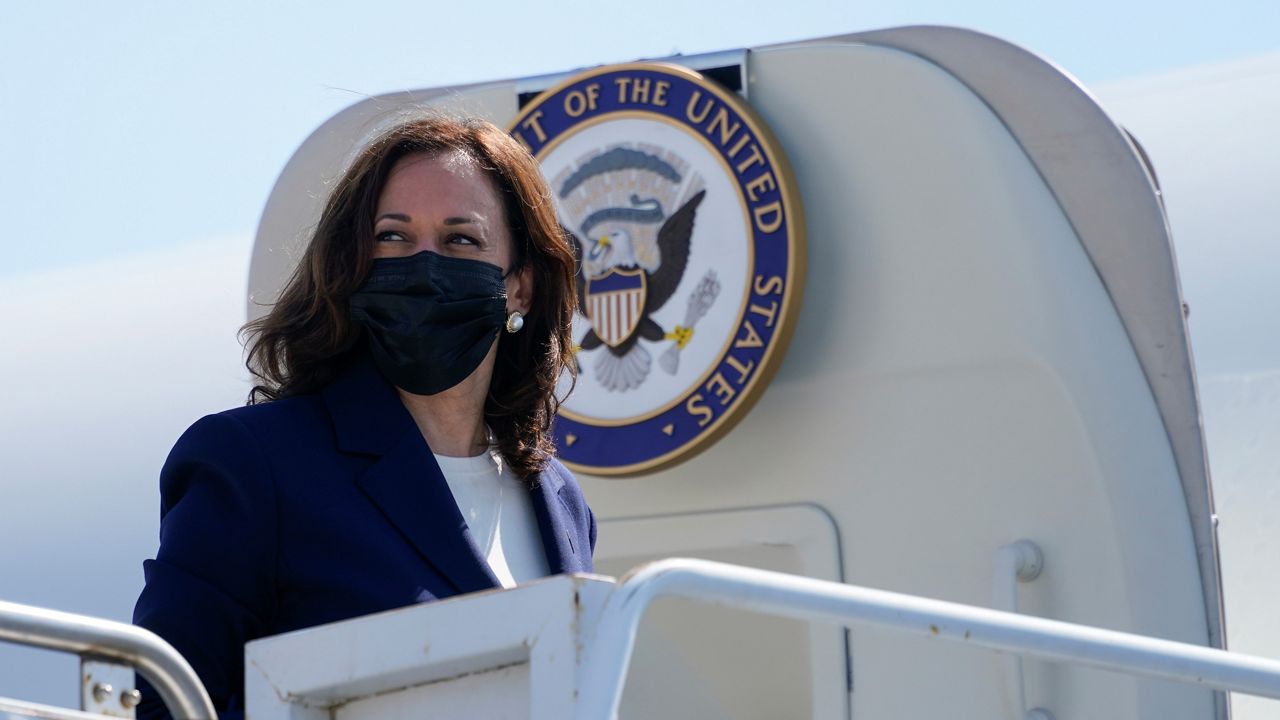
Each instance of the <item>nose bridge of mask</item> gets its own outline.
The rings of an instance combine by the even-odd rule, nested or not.
[[[506,298],[505,275],[499,266],[479,260],[449,257],[425,250],[410,256],[376,259],[363,289],[369,291],[424,295]]]

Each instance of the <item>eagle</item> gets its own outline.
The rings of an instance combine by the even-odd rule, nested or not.
[[[685,276],[696,215],[706,195],[705,182],[684,158],[667,148],[645,143],[621,143],[588,151],[556,175],[551,184],[557,188],[558,209],[578,264],[578,310],[590,323],[576,349],[591,353],[596,378],[608,392],[625,392],[639,387],[648,376],[652,359],[640,339],[652,342],[676,341],[659,362],[668,373],[676,373],[679,352],[692,336],[692,321],[667,331],[651,316],[666,304]]]
[[[579,311],[592,324],[578,345],[582,351],[605,347],[595,365],[597,378],[607,390],[622,391],[637,388],[649,374],[651,355],[637,341],[642,338],[654,342],[670,339],[679,341],[680,333],[670,334],[650,316],[665,305],[680,284],[687,267],[691,240],[697,210],[705,195],[706,190],[700,190],[663,221],[656,238],[656,259],[650,251],[644,264],[638,256],[635,239],[624,220],[615,220],[609,230],[585,241],[572,231],[566,230],[579,265],[577,282]],[[633,196],[633,205],[638,209],[645,206],[661,211],[656,202]]]

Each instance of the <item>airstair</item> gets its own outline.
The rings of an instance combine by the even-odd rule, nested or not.
[[[388,720],[409,717],[463,717],[598,720],[617,717],[639,624],[652,603],[662,597],[681,597],[725,608],[848,627],[876,627],[971,648],[973,653],[1000,652],[1016,665],[1025,657],[1171,681],[1197,687],[1280,698],[1280,661],[1001,611],[699,560],[669,559],[639,567],[619,582],[597,576],[557,576],[508,590],[489,591],[312,628],[249,643],[246,649],[247,716],[256,720]],[[78,711],[0,698],[0,712],[11,718],[84,720],[101,717],[133,717],[139,691],[131,687],[135,669],[157,688],[174,718],[216,718],[207,694],[187,663],[161,639],[134,626],[0,602],[0,640],[80,654],[83,703]],[[1052,708],[1024,708],[1021,688],[1010,686],[1003,719],[1053,720]],[[714,649],[728,658],[737,649],[728,645]],[[928,693],[928,679],[920,678],[918,688]]]

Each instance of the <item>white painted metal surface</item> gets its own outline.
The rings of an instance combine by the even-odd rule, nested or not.
[[[136,688],[135,674],[132,667],[113,662],[108,662],[89,657],[82,659],[80,669],[81,691],[81,709],[96,714],[121,718],[134,718],[136,714],[135,709],[141,701],[140,691]]]
[[[1209,478],[1196,376],[1170,228],[1149,167],[1134,150],[1129,134],[1120,130],[1090,93],[1060,68],[1011,43],[972,31],[943,27],[909,27],[867,32],[843,38],[907,52],[937,64],[983,99],[1023,149],[1068,218],[1115,307],[1144,372],[1165,427],[1183,487],[1201,573],[1210,644],[1223,647],[1222,600],[1214,504]]]
[[[559,576],[504,591],[491,591],[383,613],[255,641],[246,647],[246,707],[253,720],[388,720],[413,717],[533,718],[547,720],[570,719],[578,692],[582,627],[594,626],[594,617],[612,583],[584,576]]]
[[[99,714],[59,707],[4,698],[0,698],[0,717],[9,720],[101,720],[103,716]]]
[[[670,597],[657,604],[642,625],[620,714],[621,718],[697,718],[701,720],[735,720],[746,717],[800,717],[835,718],[848,716],[848,656],[844,629],[716,607]],[[595,559],[596,571],[618,577],[640,564],[672,556],[693,557],[842,582],[838,534],[830,516],[812,504],[608,520],[601,521]],[[728,641],[736,650],[727,662],[723,648]]]
[[[131,665],[149,681],[175,716],[192,720],[216,720],[216,713],[207,692],[186,660],[166,642],[149,631],[127,624],[80,615],[0,601],[0,641],[10,642],[78,654],[84,659],[95,660],[89,666],[101,666],[104,660]],[[121,695],[114,687],[107,695],[118,699]]]
[[[378,720],[408,717],[463,717],[600,720],[616,717],[641,618],[659,597],[674,596],[761,613],[847,626],[870,625],[918,636],[936,650],[944,648],[934,640],[949,640],[972,658],[974,647],[1195,685],[1280,698],[1280,662],[1199,646],[792,575],[699,560],[669,559],[639,567],[616,585],[604,578],[560,576],[509,590],[490,591],[308,629],[251,643],[246,652],[248,714],[256,720],[303,720],[307,719]],[[1025,715],[1031,719],[1055,716],[1039,707]],[[728,658],[739,649],[726,642],[718,649]]]
[[[1043,553],[1034,542],[1025,539],[1002,546],[996,553],[992,590],[992,609],[1013,613],[1018,611],[1018,584],[1034,581],[1040,575],[1044,565]],[[1026,711],[1025,685],[1021,656],[1010,656],[1006,661],[1006,689],[1008,697],[1006,711],[1008,717],[1022,717]]]
[[[1215,649],[895,593],[704,561],[674,558],[642,566],[623,579],[606,600],[583,661],[582,694],[575,718],[593,720],[615,717],[637,628],[648,606],[659,596],[676,595],[726,606],[847,625],[874,624],[924,637],[1126,673],[1139,674],[1200,686],[1280,699],[1280,662]]]

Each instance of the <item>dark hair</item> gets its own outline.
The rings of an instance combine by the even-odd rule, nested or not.
[[[528,477],[541,470],[555,449],[548,429],[560,403],[554,392],[564,370],[573,373],[571,322],[576,301],[575,258],[557,218],[550,193],[534,158],[508,134],[487,121],[429,117],[399,124],[373,141],[356,157],[329,196],[313,235],[294,272],[268,314],[243,326],[247,341],[247,367],[258,381],[248,395],[250,404],[318,391],[342,369],[360,344],[361,328],[348,317],[348,302],[370,271],[374,244],[373,229],[377,202],[393,166],[403,156],[460,151],[466,153],[492,178],[502,200],[513,244],[513,272],[528,266],[533,280],[532,301],[521,333],[502,333],[484,413],[504,460],[517,476]]]

